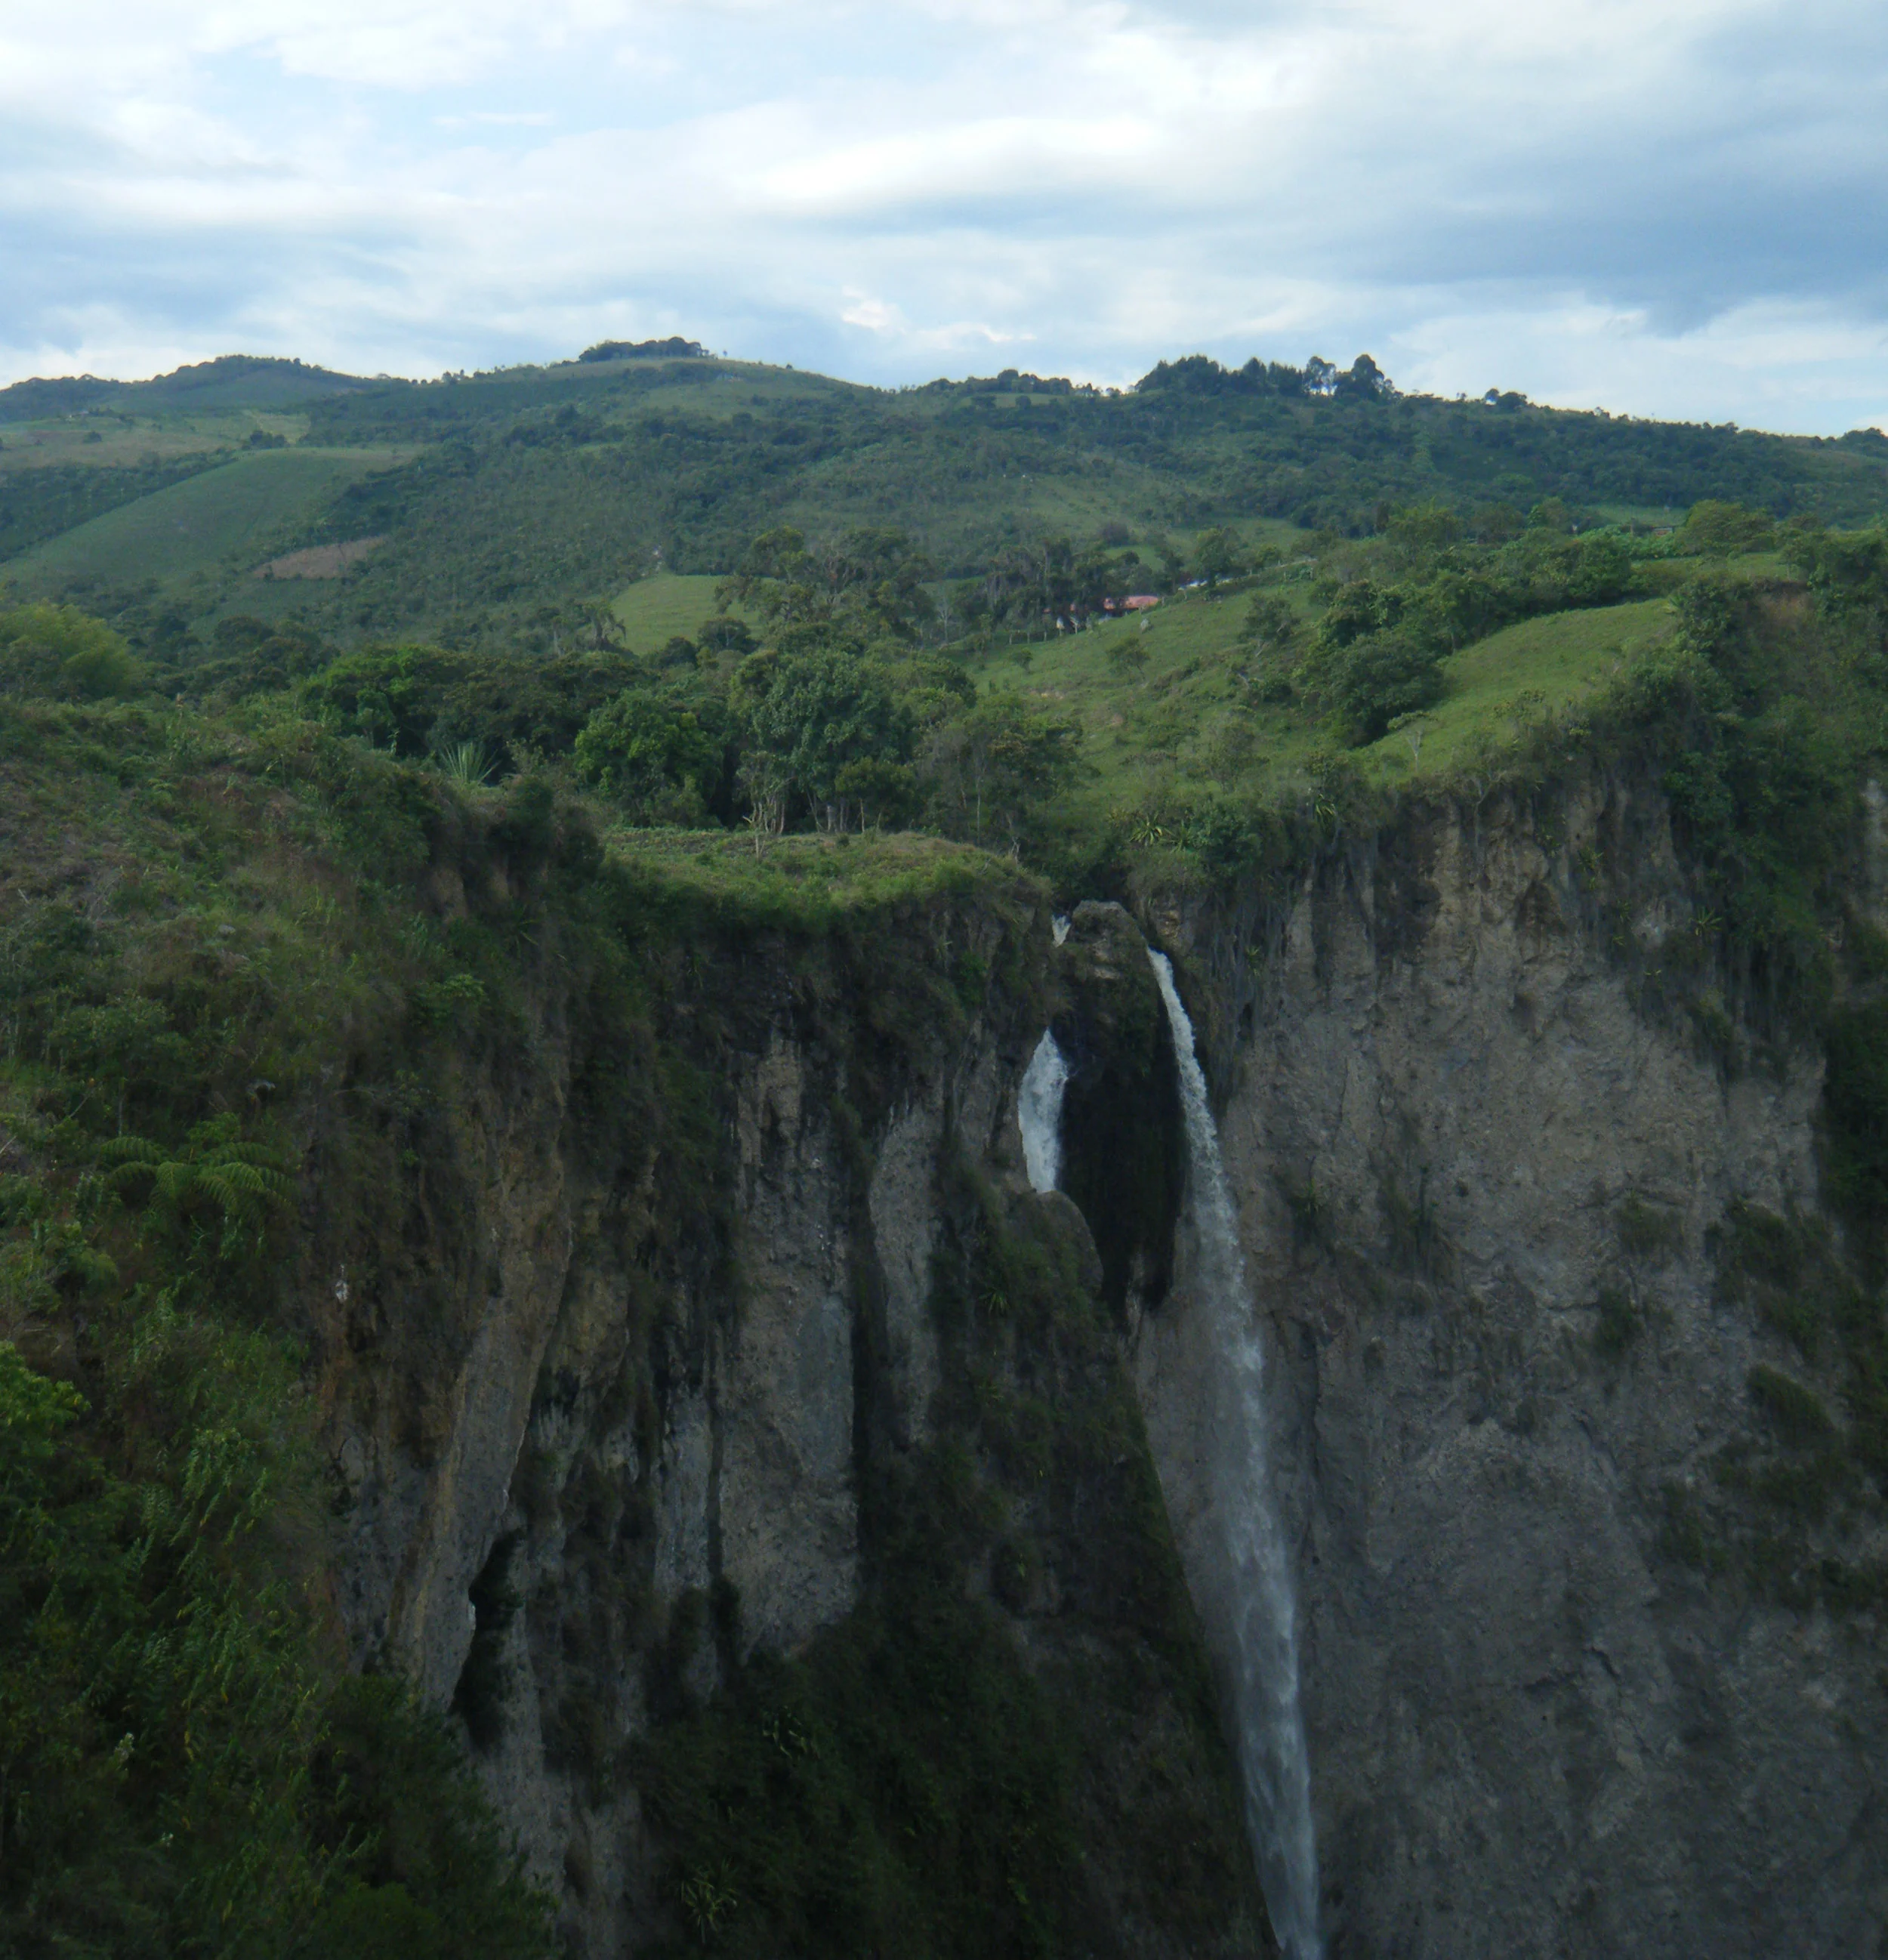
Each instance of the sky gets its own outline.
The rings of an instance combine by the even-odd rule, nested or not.
[[[0,380],[83,371],[132,379],[230,351],[294,355],[350,371],[417,375],[567,357],[598,339],[685,334],[716,350],[888,385],[1012,368],[1127,385],[1163,356],[1375,358],[1401,388],[1451,395],[1498,387],[1559,405],[1823,434],[1888,423],[1888,9],[1877,0],[0,0]]]

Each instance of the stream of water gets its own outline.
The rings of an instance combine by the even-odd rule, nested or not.
[[[1149,948],[1180,1074],[1190,1171],[1189,1201],[1197,1239],[1197,1290],[1219,1365],[1211,1372],[1213,1405],[1205,1411],[1212,1518],[1220,1541],[1222,1625],[1214,1630],[1229,1669],[1248,1823],[1273,1925],[1287,1960],[1321,1960],[1316,1848],[1311,1810],[1308,1761],[1299,1700],[1292,1566],[1270,1488],[1263,1392],[1263,1357],[1250,1298],[1235,1214],[1190,1020],[1176,991],[1171,962]]]
[[[1022,1141],[1026,1172],[1032,1188],[1039,1192],[1056,1189],[1060,1174],[1061,1152],[1060,1125],[1062,1104],[1069,1075],[1067,1064],[1051,1033],[1045,1031],[1033,1055],[1019,1090],[1017,1112]]]

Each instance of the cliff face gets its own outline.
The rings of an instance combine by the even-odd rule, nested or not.
[[[514,1050],[466,1055],[413,1125],[421,1166],[386,1213],[325,1220],[304,1280],[345,1506],[342,1612],[360,1657],[404,1668],[462,1717],[482,1775],[583,1952],[812,1946],[833,1935],[831,1875],[932,1847],[936,1866],[872,1933],[918,1950],[1229,1954],[1267,1950],[1194,1598],[1213,1601],[1200,1418],[1216,1354],[1194,1296],[1175,1077],[1139,926],[1118,906],[1083,906],[1059,953],[1033,888],[940,895],[812,939],[736,924],[668,944],[634,1013],[545,970]],[[1844,1458],[1842,1341],[1812,1323],[1842,1293],[1841,1239],[1818,1208],[1821,1049],[1748,1023],[1718,994],[1657,791],[1622,781],[1552,800],[1415,813],[1373,843],[1324,854],[1292,894],[1148,908],[1142,925],[1176,954],[1207,1061],[1270,1366],[1270,1458],[1297,1551],[1305,1720],[1333,1955],[1870,1952],[1888,1917],[1879,1501]],[[1014,1116],[1016,1083],[1045,1022],[1070,1059],[1063,1201],[1027,1192]]]
[[[1287,905],[1177,908],[1149,921],[1189,964],[1270,1363],[1273,1463],[1298,1546],[1303,1675],[1330,1946],[1333,1955],[1873,1953],[1888,1918],[1888,1815],[1880,1794],[1888,1700],[1875,1608],[1842,1599],[1842,1576],[1880,1564],[1880,1506],[1820,1504],[1807,1462],[1834,1463],[1842,1380],[1829,1343],[1786,1338],[1787,1311],[1759,1316],[1734,1270],[1739,1234],[1829,1244],[1816,1215],[1820,1052],[1773,1045],[1760,1068],[1716,995],[1693,1013],[1653,1011],[1647,974],[1678,963],[1693,918],[1656,793],[1615,784],[1532,813],[1523,805],[1419,816],[1375,845],[1324,858]],[[1183,1230],[1173,1292],[1141,1316],[1135,1365],[1171,1514],[1197,1589],[1203,1496],[1194,1469],[1203,1353]],[[1813,1413],[1785,1439],[1753,1390],[1786,1376]],[[1762,1580],[1822,1561],[1829,1585]]]
[[[358,1656],[403,1670],[463,1717],[482,1777],[539,1879],[558,1895],[572,1950],[599,1955],[710,1938],[737,1952],[810,1934],[786,1866],[806,1815],[867,1807],[815,1846],[828,1936],[872,1943],[886,1934],[834,1903],[834,1864],[914,1857],[939,1923],[907,1926],[907,1951],[1019,1951],[1075,1939],[1093,1952],[1255,1952],[1264,1939],[1200,1649],[1087,1231],[1072,1207],[1030,1195],[1022,1169],[1015,1087],[1050,1008],[1048,919],[1031,886],[1017,880],[866,918],[822,939],[744,928],[698,932],[660,956],[634,1029],[547,969],[513,1052],[464,1058],[434,1108],[417,1197],[381,1217],[331,1220],[306,1284],[346,1510],[340,1605]],[[895,1664],[935,1650],[932,1680],[901,1685]],[[952,1904],[927,1858],[980,1897]],[[853,1717],[914,1735],[860,1739]],[[963,1799],[951,1792],[950,1751],[965,1755]]]

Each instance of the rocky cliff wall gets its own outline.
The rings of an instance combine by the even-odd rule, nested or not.
[[[581,1955],[665,1951],[711,1938],[728,1951],[774,1951],[783,1937],[882,1943],[857,1898],[895,1882],[834,1874],[921,1834],[917,1888],[945,1886],[939,1924],[907,1924],[909,1950],[1191,1953],[1262,1952],[1265,1942],[1200,1650],[1091,1243],[1078,1214],[1028,1193],[1014,1116],[1016,1083],[1053,1005],[1048,914],[1026,880],[996,879],[807,936],[742,924],[686,929],[644,959],[644,994],[592,998],[572,961],[548,957],[510,1045],[459,1055],[420,1112],[398,1201],[324,1222],[304,1282],[345,1513],[339,1602],[358,1659],[404,1671],[462,1717],[481,1775]],[[822,1805],[810,1853],[828,1925],[802,1925],[807,1887],[780,1875]],[[892,1662],[935,1651],[930,1685],[901,1681]],[[852,1716],[910,1738],[852,1735]]]
[[[1149,909],[1148,926],[1181,956],[1206,1042],[1270,1369],[1274,1462],[1298,1543],[1302,1657],[1330,1950],[1333,1956],[1872,1955],[1888,1927],[1888,1688],[1875,1594],[1844,1575],[1882,1569],[1883,1523],[1867,1482],[1829,1470],[1849,1500],[1819,1500],[1810,1462],[1836,1462],[1829,1435],[1785,1437],[1753,1389],[1782,1376],[1819,1412],[1842,1406],[1839,1358],[1756,1312],[1728,1266],[1740,1232],[1830,1246],[1816,1212],[1820,1049],[1742,1026],[1716,993],[1662,1007],[1657,980],[1695,947],[1699,929],[1655,789],[1613,782],[1548,802],[1415,812],[1390,836],[1328,853],[1283,897]],[[1173,1290],[1139,1316],[1135,1366],[1171,1514],[1197,1589],[1204,1536],[1194,1419],[1204,1369],[1182,1230]]]
[[[960,1876],[911,1950],[1234,1954],[1266,1950],[1202,1636],[1179,1583],[1211,1600],[1198,1421],[1213,1354],[1192,1307],[1176,1087],[1142,930],[1174,952],[1206,1055],[1270,1364],[1272,1457],[1298,1549],[1305,1707],[1333,1955],[1872,1952],[1888,1914],[1879,1500],[1844,1452],[1843,1341],[1813,1323],[1861,1298],[1820,1200],[1822,1049],[1718,973],[1655,788],[1621,780],[1548,799],[1410,811],[1391,832],[1323,851],[1293,888],[1143,908],[1082,907],[1060,954],[1033,887],[942,893],[821,937],[726,921],[641,949],[638,998],[600,998],[548,957],[507,1046],[469,1046],[398,1120],[409,1145],[384,1208],[321,1220],[302,1281],[343,1500],[340,1608],[361,1662],[400,1667],[462,1717],[482,1773],[583,1954],[818,1941],[802,1914],[828,1876],[777,1881],[787,1821],[820,1808],[850,1870],[893,1828],[930,1834]],[[1064,1184],[1077,1209],[1026,1193],[1013,1118],[1016,1081],[1045,1021],[1070,1058]],[[958,1795],[907,1787],[933,1761]]]

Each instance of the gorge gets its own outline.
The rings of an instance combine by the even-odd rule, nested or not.
[[[1736,1260],[1762,1233],[1775,1291],[1818,1284],[1820,1057],[1804,1044],[1730,1061],[1653,1000],[1594,926],[1594,862],[1655,937],[1682,931],[1691,903],[1657,787],[1625,774],[1547,799],[1409,810],[1398,828],[1318,855],[1292,889],[1079,908],[1062,946],[1025,884],[1001,904],[932,905],[800,954],[735,934],[705,990],[673,997],[680,1030],[718,1001],[732,1136],[724,1196],[739,1289],[718,1307],[707,1255],[672,1249],[635,1355],[621,1302],[648,1286],[583,1217],[618,1204],[559,1164],[556,1091],[490,1107],[469,1241],[492,1246],[485,1312],[468,1315],[428,1468],[345,1394],[333,1403],[354,1492],[348,1615],[362,1646],[402,1657],[440,1701],[500,1681],[480,1772],[590,1952],[651,1938],[675,1909],[659,1878],[688,1808],[634,1739],[740,1706],[743,1681],[859,1622],[886,1593],[885,1486],[955,1442],[983,1459],[1007,1521],[961,1573],[1034,1671],[1091,1703],[1077,1855],[1050,1939],[1119,1952],[1259,1951],[1267,1940],[1224,1829],[1239,1814],[1211,1710],[1242,1758],[1261,1877],[1284,1952],[1340,1955],[1867,1951],[1885,1905],[1876,1771],[1887,1724],[1868,1575],[1882,1526],[1864,1500],[1785,1508],[1831,1435],[1780,1422],[1762,1384],[1796,1382],[1817,1412],[1845,1394],[1836,1352],[1807,1354]],[[1108,1545],[1124,1487],[1065,1426],[1102,1420],[1159,1481],[1145,1530],[1176,1546],[1194,1602],[1151,1600]],[[938,1002],[883,1052],[884,966],[850,967],[844,946],[907,943],[898,994]],[[1185,1888],[1139,1862],[1135,1841],[1159,1829],[1194,1861]],[[1134,1650],[1144,1686],[1099,1713],[1099,1684]],[[1887,863],[1874,817],[1855,877],[1871,903]],[[1066,1077],[1059,1168],[1047,1149],[1058,1077]],[[942,976],[974,971],[990,991],[944,999]],[[758,1879],[701,1857],[740,1899]],[[1216,1176],[1208,1088],[1219,1107],[1225,1182]],[[1263,1515],[1266,1430],[1281,1518]],[[1202,1662],[1222,1684],[1200,1728]],[[1307,1898],[1314,1818],[1324,1898]],[[628,1567],[644,1603],[612,1607]],[[1183,989],[1204,1030],[1194,1068]],[[1060,1299],[1031,1329],[1028,1292]],[[1246,1265],[1258,1319],[1237,1322]],[[1304,1739],[1289,1707],[1302,1666]]]
[[[1805,580],[1621,557],[1638,596],[1530,617],[1454,655],[1437,714],[1334,752],[1323,689],[1398,654],[1391,616],[1457,590],[1448,565],[1396,596],[1334,571],[1311,654],[1282,677],[1305,568],[1271,566],[1247,614],[1196,593],[1161,622],[1005,653],[1035,692],[996,688],[986,649],[761,648],[731,616],[649,660],[608,648],[548,661],[236,635],[164,695],[110,627],[69,607],[0,611],[0,1947],[83,1956],[860,1955],[1436,1956],[1870,1954],[1888,1924],[1883,1613],[1888,1609],[1888,797],[1881,788],[1880,539],[1805,532]],[[797,832],[768,771],[864,701],[887,747],[844,761]],[[718,813],[691,776],[634,802],[652,752],[720,768]],[[1172,791],[1172,743],[1249,775]],[[1105,745],[1132,710],[1144,791]],[[1085,686],[1088,735],[1035,706]],[[1543,564],[1605,553],[1540,526]]]

